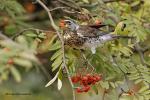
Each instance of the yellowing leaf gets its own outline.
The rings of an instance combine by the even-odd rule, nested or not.
[[[48,82],[45,86],[46,87],[50,86],[53,82],[54,83],[58,76],[59,72],[57,72],[53,79]]]
[[[58,83],[57,84],[58,90],[60,90],[62,86],[62,82],[58,77]]]

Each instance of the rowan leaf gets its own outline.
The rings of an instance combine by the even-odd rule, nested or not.
[[[57,84],[58,90],[61,90],[62,86],[62,82],[58,77],[58,83]]]
[[[59,72],[57,72],[53,79],[48,82],[45,86],[46,87],[47,87],[54,83],[58,76]]]

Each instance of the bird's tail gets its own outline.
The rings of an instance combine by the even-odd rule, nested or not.
[[[120,35],[110,34],[112,35],[112,38],[116,39],[123,38],[132,39],[136,37],[131,36],[124,36]]]

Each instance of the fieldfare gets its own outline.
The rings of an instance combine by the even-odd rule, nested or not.
[[[114,40],[120,38],[131,38],[128,36],[122,36],[114,34],[111,34],[114,32],[108,33],[104,32],[99,30],[99,28],[104,27],[102,26],[106,26],[101,24],[97,25],[79,25],[73,21],[71,20],[64,20],[63,23],[64,23],[64,27],[66,28],[64,31],[64,44],[67,45],[72,46],[70,47],[82,49],[90,48],[93,54],[97,53],[96,52],[96,48],[100,46],[109,41]]]

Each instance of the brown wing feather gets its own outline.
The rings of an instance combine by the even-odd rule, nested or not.
[[[96,28],[97,29],[108,25],[102,24],[92,24],[87,26],[90,26],[88,27]]]
[[[102,32],[99,30],[95,28],[90,27],[85,25],[86,26],[80,26],[78,30],[77,29],[77,33],[84,37],[93,37],[100,36],[105,34],[107,33]]]

